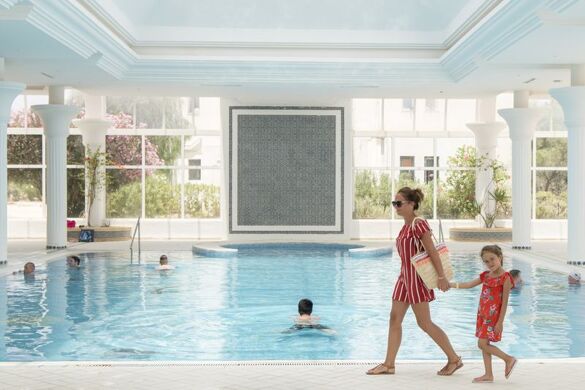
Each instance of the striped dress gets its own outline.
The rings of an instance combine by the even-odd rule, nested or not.
[[[401,230],[396,240],[396,245],[401,261],[401,269],[400,274],[396,282],[392,299],[396,301],[406,302],[410,304],[417,304],[423,302],[432,302],[435,298],[433,290],[427,288],[422,280],[418,275],[410,260],[413,255],[424,249],[420,240],[424,233],[431,230],[426,220],[417,220],[413,230],[410,225],[405,224]]]

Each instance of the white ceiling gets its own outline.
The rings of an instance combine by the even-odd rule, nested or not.
[[[97,93],[141,93],[231,96],[317,96],[325,97],[380,96],[471,96],[520,89],[543,91],[569,83],[569,64],[585,63],[585,0],[369,0],[360,2],[347,0],[139,0],[0,0],[0,56],[6,59],[6,79],[34,85],[65,85]]]

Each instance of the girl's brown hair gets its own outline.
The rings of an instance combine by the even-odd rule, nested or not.
[[[413,189],[409,187],[403,187],[397,192],[402,195],[406,200],[414,202],[414,210],[417,210],[419,208],[419,204],[423,201],[424,197],[424,196],[423,192],[419,189]]]
[[[482,248],[480,252],[480,257],[483,257],[484,252],[488,252],[494,254],[499,257],[502,261],[502,266],[503,264],[503,253],[501,248],[497,245],[487,245]]]

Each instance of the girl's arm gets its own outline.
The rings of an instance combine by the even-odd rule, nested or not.
[[[481,284],[482,282],[480,278],[477,278],[471,281],[458,283],[454,282],[450,282],[449,285],[453,288],[466,289],[475,287]]]
[[[431,232],[427,231],[421,236],[420,240],[424,248],[429,255],[437,273],[439,278],[438,286],[441,291],[446,291],[449,289],[449,285],[448,280],[445,279],[445,275],[439,255],[434,245],[433,241],[431,237]]]
[[[503,323],[507,309],[510,292],[512,288],[512,284],[510,280],[506,277],[503,288],[502,303],[500,314],[497,322],[495,326],[495,333],[501,333],[503,329]]]

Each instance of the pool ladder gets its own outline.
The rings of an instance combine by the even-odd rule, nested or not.
[[[141,246],[140,221],[141,217],[139,217],[135,226],[134,232],[132,238],[130,246],[130,255],[131,265],[133,262],[133,255],[134,251],[133,247],[137,232],[138,234],[138,264],[142,263],[141,262]]]

